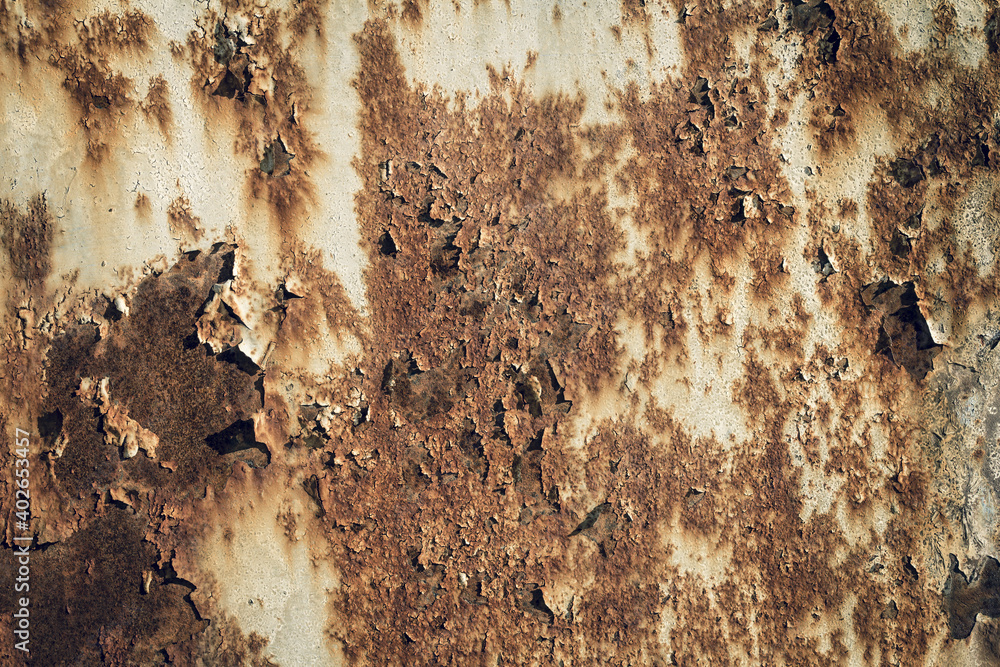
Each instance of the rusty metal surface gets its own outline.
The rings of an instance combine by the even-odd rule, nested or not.
[[[0,508],[6,521],[0,572],[0,663],[41,665],[1000,665],[1000,518],[1000,303],[997,299],[1000,5],[976,1],[567,2],[453,0],[148,3],[0,0],[0,256],[3,302]],[[15,428],[31,432],[31,656],[14,647]]]

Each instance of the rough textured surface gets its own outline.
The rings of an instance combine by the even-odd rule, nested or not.
[[[997,1],[754,0],[750,2],[327,1],[167,3],[0,0],[0,225],[3,349],[0,465],[13,471],[15,427],[31,431],[32,653],[26,657],[12,645],[14,478],[0,480],[5,529],[0,571],[0,663],[43,665],[1000,665],[1000,312],[997,269],[1000,235],[1000,33]]]

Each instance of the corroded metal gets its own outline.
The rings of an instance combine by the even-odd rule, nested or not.
[[[14,648],[11,601],[0,618],[0,661],[5,664],[350,665],[986,665],[1000,662],[1000,568],[996,559],[1000,478],[1000,303],[997,298],[1000,6],[986,3],[841,1],[548,3],[444,0],[160,3],[0,2],[0,231],[3,307],[2,432],[31,431],[31,658]],[[0,502],[6,522],[0,586],[14,598],[15,481],[4,472]],[[13,435],[0,460],[14,470]]]

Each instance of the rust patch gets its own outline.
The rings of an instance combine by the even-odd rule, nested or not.
[[[172,113],[168,98],[169,92],[168,84],[161,74],[150,78],[146,96],[140,104],[143,113],[156,121],[162,133],[168,134],[172,121]]]
[[[185,240],[190,239],[196,242],[200,241],[204,233],[201,227],[202,223],[199,217],[192,213],[190,201],[183,195],[174,199],[167,208],[167,218],[171,229],[175,234],[179,234]]]
[[[66,442],[61,455],[50,460],[57,484],[72,496],[106,487],[122,475],[152,489],[167,484],[181,494],[203,492],[206,485],[225,480],[225,471],[239,455],[235,448],[221,452],[207,440],[260,408],[260,397],[252,375],[207,353],[195,338],[195,321],[224,265],[223,252],[210,254],[194,252],[166,273],[143,280],[131,301],[128,315],[111,322],[107,336],[98,340],[97,327],[79,324],[54,340],[47,359],[48,395],[45,413],[59,412],[62,417],[61,434]],[[81,378],[108,378],[110,399],[128,411],[128,416],[157,437],[156,461],[145,455],[123,462],[117,449],[104,441],[109,419],[81,400]]]
[[[96,664],[156,664],[161,662],[163,647],[190,638],[206,625],[186,598],[192,586],[158,567],[155,547],[143,539],[146,521],[121,503],[112,501],[89,524],[66,541],[32,553],[32,568],[45,575],[32,578],[32,629],[41,637],[63,637],[66,641],[32,643],[31,664],[70,664],[84,660]]]
[[[305,29],[305,17],[320,10],[308,2],[290,17],[282,12],[271,10],[247,18],[246,27],[236,32],[227,27],[224,17],[211,12],[199,18],[203,28],[188,35],[187,46],[193,70],[192,87],[208,115],[215,116],[224,108],[231,108],[236,154],[246,157],[248,169],[247,187],[251,198],[267,201],[276,228],[283,236],[292,233],[308,207],[315,201],[315,187],[307,171],[323,155],[306,124],[312,100],[311,88],[294,45],[285,44],[285,23],[292,20],[292,30],[297,34]],[[287,162],[293,155],[295,168],[290,168]],[[321,32],[320,21],[314,29]]]
[[[39,284],[51,272],[50,252],[54,231],[54,223],[48,211],[44,195],[36,195],[29,203],[25,211],[18,210],[9,200],[0,200],[0,241],[3,245],[13,277],[27,286]]]

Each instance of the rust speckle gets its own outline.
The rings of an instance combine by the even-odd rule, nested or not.
[[[192,212],[190,201],[183,195],[174,199],[167,208],[167,217],[171,230],[185,239],[190,239],[196,242],[200,241],[204,233],[202,229],[202,221]]]
[[[145,193],[139,192],[136,196],[134,203],[134,208],[139,215],[146,218],[151,214],[151,206],[149,198]]]
[[[50,270],[50,252],[54,231],[54,223],[48,211],[44,195],[35,195],[23,212],[6,200],[0,201],[0,239],[7,254],[10,269],[14,278],[24,283],[25,287],[36,284],[45,279]]]
[[[172,120],[172,113],[168,98],[169,92],[168,84],[161,74],[150,78],[147,93],[144,99],[139,106],[145,114],[156,121],[162,133],[168,134]]]

